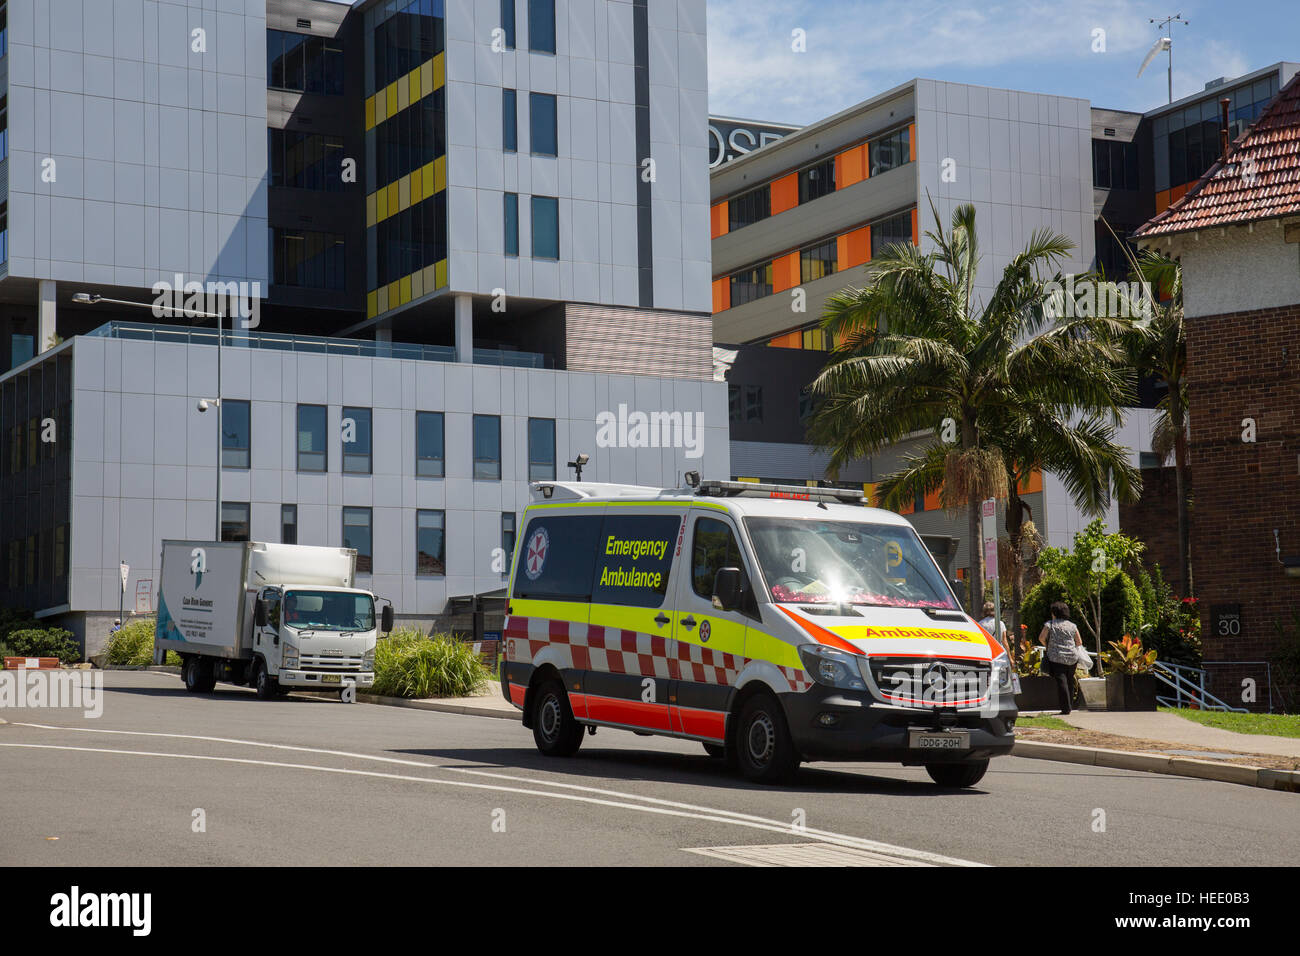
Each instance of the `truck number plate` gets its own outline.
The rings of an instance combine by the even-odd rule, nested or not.
[[[322,675],[321,679],[322,683],[341,683],[341,675],[335,674]]]
[[[913,749],[954,750],[965,750],[970,748],[969,732],[933,732],[918,730],[909,730],[909,747]]]

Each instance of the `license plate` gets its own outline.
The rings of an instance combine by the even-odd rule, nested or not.
[[[341,683],[341,675],[335,674],[325,674],[327,675],[322,675],[321,680],[322,683]]]
[[[933,732],[917,730],[910,730],[909,735],[909,747],[913,749],[940,750],[965,750],[970,748],[968,732]]]

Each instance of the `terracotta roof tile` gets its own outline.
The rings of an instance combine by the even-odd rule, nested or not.
[[[1178,201],[1143,225],[1135,235],[1139,237],[1150,237],[1300,214],[1300,74],[1296,74],[1230,151],[1226,162],[1218,162]]]

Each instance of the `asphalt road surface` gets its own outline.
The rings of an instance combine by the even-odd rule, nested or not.
[[[316,699],[257,701],[250,690],[220,684],[213,695],[187,695],[177,677],[144,672],[108,672],[102,717],[90,720],[79,710],[9,708],[0,713],[0,865],[723,865],[736,863],[898,865],[1292,865],[1300,838],[1298,796],[1223,783],[1016,758],[997,759],[978,788],[962,791],[938,789],[921,769],[869,764],[807,764],[790,786],[752,786],[704,754],[699,744],[601,729],[573,759],[544,759],[534,748],[531,733],[512,721]]]

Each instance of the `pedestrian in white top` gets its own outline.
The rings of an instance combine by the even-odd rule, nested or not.
[[[1038,642],[1045,647],[1045,654],[1050,674],[1056,682],[1061,714],[1066,715],[1070,714],[1073,691],[1074,672],[1077,664],[1076,647],[1083,645],[1077,626],[1068,620],[1069,609],[1065,603],[1057,601],[1050,606],[1051,618],[1040,631]]]
[[[995,607],[993,603],[986,601],[983,605],[983,612],[984,616],[978,623],[1006,648],[1010,652],[1006,637],[1007,629],[1004,622],[995,619]]]

